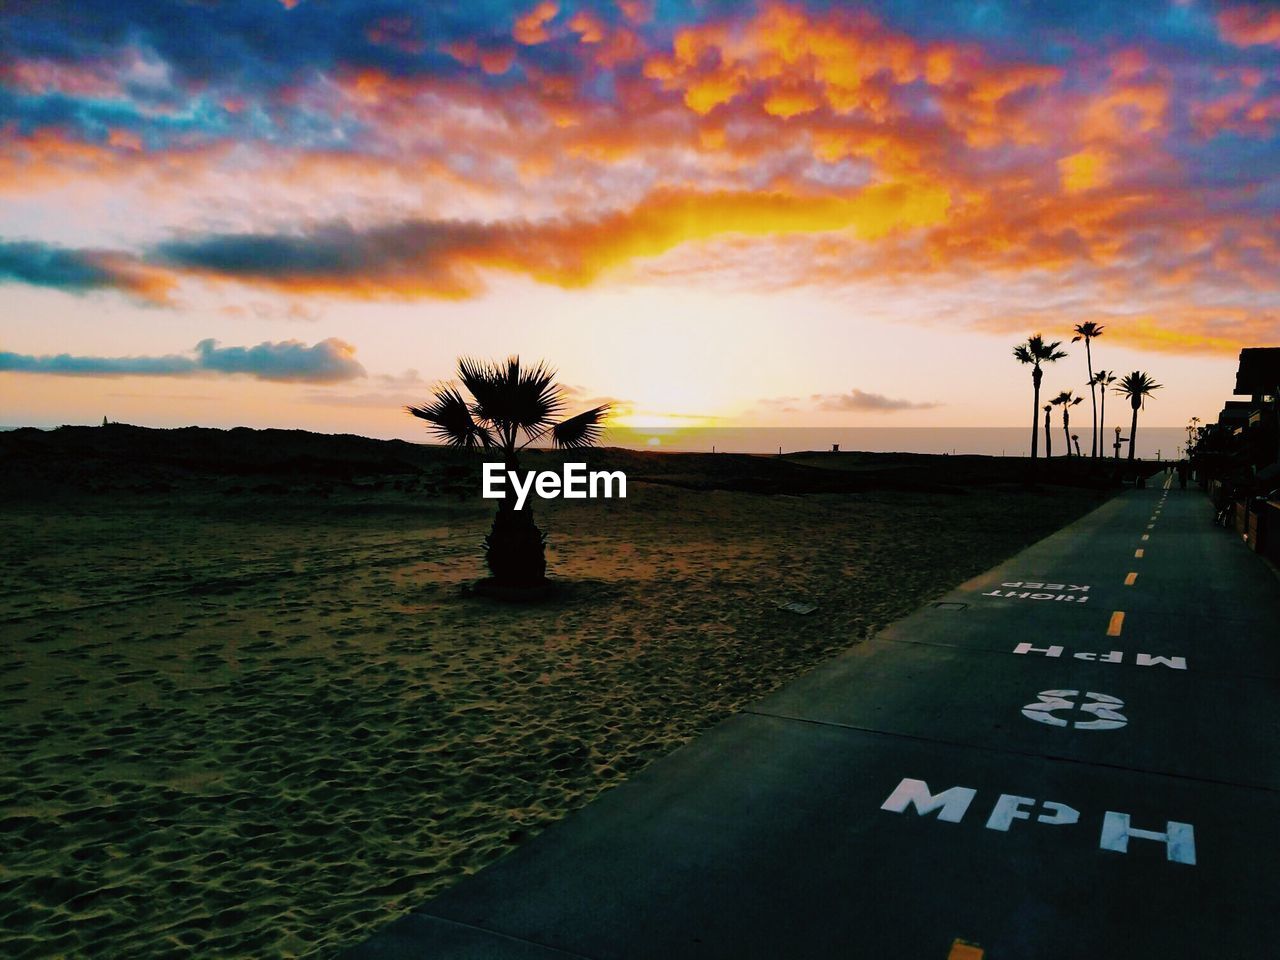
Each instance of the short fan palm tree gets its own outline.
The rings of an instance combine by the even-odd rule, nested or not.
[[[1067,356],[1066,352],[1058,349],[1061,345],[1061,341],[1046,343],[1040,333],[1028,337],[1027,341],[1014,347],[1013,354],[1019,362],[1032,365],[1033,395],[1033,431],[1031,449],[1031,456],[1034,461],[1038,454],[1038,413],[1040,406],[1039,396],[1043,374],[1042,363],[1052,362]],[[1046,428],[1046,443],[1048,448],[1047,426]]]
[[[1071,407],[1078,405],[1082,402],[1083,398],[1074,396],[1073,391],[1063,390],[1054,399],[1050,401],[1052,405],[1063,407],[1063,427],[1067,445],[1067,457],[1071,456],[1071,436],[1069,428],[1069,412]]]
[[[1091,391],[1092,409],[1092,423],[1093,437],[1091,445],[1091,457],[1096,458],[1099,453],[1099,426],[1097,397],[1091,358],[1091,341],[1103,334],[1104,326],[1090,320],[1074,326],[1074,331],[1077,335],[1071,339],[1073,343],[1084,340],[1086,347],[1087,366]]]
[[[578,450],[598,443],[609,409],[608,403],[556,422],[566,402],[562,388],[555,381],[555,371],[541,362],[531,368],[523,367],[518,356],[502,362],[487,362],[461,357],[458,366],[458,380],[470,395],[469,400],[456,385],[439,386],[431,402],[406,408],[407,412],[430,423],[433,434],[446,444],[502,455],[506,470],[520,472],[519,451],[530,444],[547,438],[554,447]],[[535,524],[530,506],[515,510],[513,495],[500,500],[491,531],[484,542],[486,561],[496,583],[511,586],[537,586],[545,581],[545,537]]]
[[[1117,393],[1128,398],[1132,409],[1132,418],[1128,458],[1131,462],[1135,459],[1138,410],[1144,407],[1146,398],[1162,386],[1154,381],[1149,375],[1141,371],[1135,371],[1122,378],[1115,389]]]

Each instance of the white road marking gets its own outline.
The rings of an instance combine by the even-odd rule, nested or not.
[[[1081,696],[1080,690],[1046,690],[1037,694],[1037,702],[1025,705],[1021,712],[1028,719],[1051,726],[1068,727],[1079,730],[1104,731],[1122,728],[1127,724],[1127,718],[1118,711],[1125,706],[1123,700],[1110,695],[1093,692],[1084,692],[1085,702],[1077,703],[1074,698]],[[1070,721],[1054,715],[1057,711],[1077,709],[1092,714],[1095,719]]]

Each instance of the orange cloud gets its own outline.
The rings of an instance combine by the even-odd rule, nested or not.
[[[1164,84],[1136,82],[1115,85],[1100,95],[1090,98],[1084,107],[1079,127],[1080,137],[1086,141],[1122,142],[1131,139],[1136,135],[1158,132],[1163,128],[1170,95]]]
[[[25,93],[39,95],[55,93],[73,97],[105,98],[122,96],[123,91],[112,66],[102,62],[95,62],[75,64],[39,59],[14,60],[0,65],[0,85],[12,87]]]
[[[1249,6],[1238,6],[1224,9],[1217,15],[1217,24],[1220,34],[1225,41],[1234,45],[1244,47],[1262,45],[1271,45],[1280,46],[1280,10],[1273,8]]]
[[[588,11],[582,10],[577,13],[569,20],[568,27],[572,32],[578,34],[580,41],[585,44],[594,44],[599,43],[604,39],[605,31],[605,26],[600,19]]]
[[[552,0],[542,0],[534,8],[518,18],[514,24],[513,35],[516,41],[525,45],[535,45],[547,42],[551,38],[545,27],[559,12],[558,4]]]
[[[1253,310],[1237,307],[1183,306],[1149,313],[1126,314],[1088,311],[1072,314],[1071,325],[1090,320],[1106,326],[1106,341],[1133,349],[1185,355],[1236,355],[1243,345],[1277,342],[1280,338],[1280,310]],[[1026,314],[1010,314],[978,321],[974,327],[988,332],[1014,334],[1041,328],[1066,337],[1069,331],[1066,324],[1053,327],[1055,318],[1035,312]]]
[[[1208,139],[1228,130],[1242,135],[1264,138],[1272,135],[1276,120],[1280,120],[1280,95],[1273,94],[1266,96],[1261,93],[1262,79],[1255,70],[1242,70],[1231,76],[1225,76],[1221,79],[1235,81],[1235,89],[1209,100],[1191,103],[1192,123],[1197,133]]]
[[[1057,161],[1063,189],[1066,193],[1073,194],[1105,186],[1110,182],[1114,159],[1110,153],[1097,148],[1086,148]]]
[[[868,241],[942,221],[951,202],[945,192],[922,185],[875,185],[849,196],[806,197],[776,193],[656,193],[634,208],[590,220],[493,223],[410,222],[358,232],[342,226],[326,228],[304,236],[226,235],[162,245],[155,260],[174,272],[215,281],[232,281],[296,292],[317,292],[356,298],[472,296],[482,288],[482,269],[515,272],[561,287],[586,287],[610,270],[639,259],[660,255],[686,243],[724,236],[756,237],[837,231]]]
[[[503,45],[481,47],[474,41],[449,43],[440,49],[465,66],[478,66],[488,75],[500,75],[506,73],[515,62],[516,52],[514,47]]]
[[[630,22],[637,25],[647,23],[652,20],[654,13],[654,0],[617,0],[619,8]]]
[[[366,39],[372,44],[386,46],[407,54],[419,54],[425,51],[427,44],[418,36],[416,26],[412,18],[406,16],[382,17],[367,25],[365,32]]]
[[[1028,64],[996,65],[973,49],[951,44],[924,44],[887,27],[868,14],[837,11],[817,15],[787,4],[771,3],[751,19],[733,26],[715,21],[677,31],[670,53],[654,53],[646,59],[643,73],[669,91],[680,92],[688,108],[703,115],[740,98],[754,96],[764,112],[784,118],[812,112],[824,105],[841,117],[869,118],[883,124],[908,115],[906,87],[922,79],[931,86],[947,117],[974,145],[991,146],[1004,141],[1035,142],[1031,124],[1019,122],[1016,94],[1055,85],[1063,75],[1059,68]]]
[[[782,87],[776,88],[767,94],[762,104],[764,111],[770,115],[787,118],[812,112],[820,106],[819,98],[809,90],[799,86],[790,88]]]
[[[136,134],[122,129],[112,129],[105,143],[89,143],[72,137],[58,127],[40,128],[23,135],[11,126],[0,128],[0,194],[25,192],[71,184],[88,188],[97,183],[144,177],[172,183],[212,164],[231,150],[230,145],[224,144],[154,153],[146,152]]]
[[[335,130],[358,124],[360,136],[347,151],[302,146],[292,151],[240,139],[213,146],[156,149],[123,126],[76,141],[66,130],[0,128],[0,192],[86,184],[148,183],[156,229],[180,220],[165,203],[197,205],[235,194],[237,230],[270,230],[304,212],[297,236],[332,243],[314,223],[346,221],[370,268],[361,272],[224,269],[200,260],[162,268],[168,275],[361,297],[470,296],[483,289],[487,270],[510,271],[565,287],[600,282],[623,269],[668,277],[696,267],[753,283],[841,285],[867,278],[979,274],[1009,282],[1034,274],[1072,284],[1087,276],[1105,300],[1144,304],[1153,290],[1178,293],[1186,306],[1230,285],[1280,296],[1280,257],[1273,224],[1244,187],[1189,182],[1187,152],[1166,149],[1187,115],[1202,137],[1224,130],[1271,136],[1280,112],[1269,69],[1219,63],[1194,87],[1150,51],[1128,48],[1081,56],[1062,66],[1004,58],[971,42],[921,41],[868,14],[837,5],[817,11],[767,1],[666,34],[634,27],[652,14],[649,4],[622,4],[626,24],[577,8],[542,1],[518,18],[510,38],[476,37],[443,48],[467,69],[441,76],[363,68],[309,77],[254,109],[332,114]],[[112,74],[87,64],[77,73],[38,62],[0,67],[8,84],[29,90],[96,89]],[[1233,336],[1220,313],[1180,326],[1165,342],[1192,349]],[[379,21],[370,28],[377,42],[415,44],[412,23]],[[229,90],[214,89],[210,101],[250,109]],[[512,74],[501,84],[486,83],[486,74]]]

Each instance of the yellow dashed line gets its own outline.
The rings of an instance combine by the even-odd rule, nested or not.
[[[1112,637],[1118,637],[1121,633],[1125,616],[1124,611],[1114,611],[1111,616],[1107,631],[1107,636]]]
[[[1140,548],[1135,551],[1135,558],[1139,558],[1139,559],[1144,557],[1144,549]]]
[[[947,960],[983,960],[984,950],[975,944],[956,939],[952,945]]]
[[[1135,584],[1138,574],[1135,572],[1131,572],[1127,574],[1124,582],[1126,586],[1131,586]]]

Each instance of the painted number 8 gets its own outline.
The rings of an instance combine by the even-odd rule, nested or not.
[[[1109,695],[1092,692],[1084,692],[1085,702],[1077,703],[1072,699],[1082,695],[1076,690],[1047,690],[1037,694],[1038,702],[1022,707],[1022,714],[1029,719],[1050,725],[1085,730],[1114,730],[1126,725],[1127,719],[1119,710],[1125,705],[1121,699]],[[1071,721],[1054,715],[1056,711],[1077,709],[1093,715],[1095,719]]]

